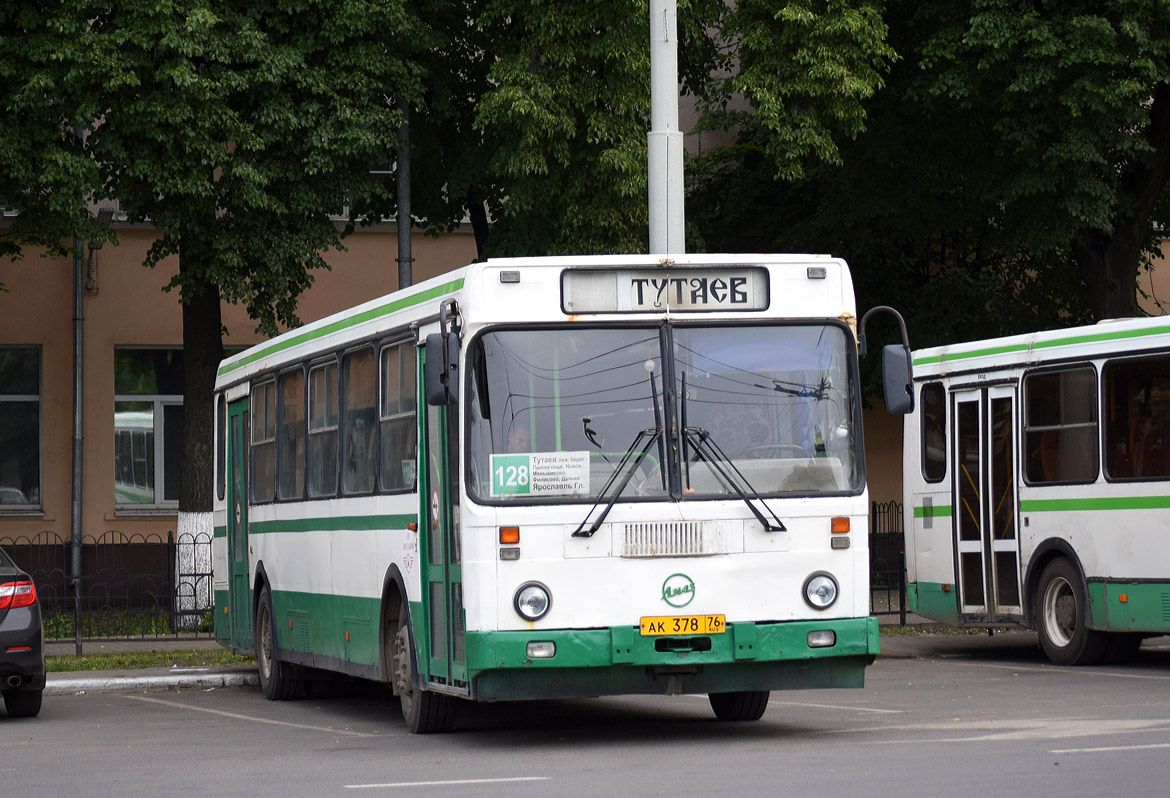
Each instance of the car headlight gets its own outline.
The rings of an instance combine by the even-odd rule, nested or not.
[[[530,582],[521,586],[516,592],[514,599],[514,608],[521,617],[529,621],[535,621],[545,616],[551,607],[551,595],[547,587],[537,582]]]
[[[834,603],[838,595],[838,586],[835,580],[829,573],[819,572],[811,575],[805,580],[803,591],[804,599],[809,606],[815,609],[826,609]]]

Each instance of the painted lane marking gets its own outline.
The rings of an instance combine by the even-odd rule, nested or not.
[[[841,705],[837,705],[770,700],[769,706],[778,705],[817,708],[833,709],[851,711],[876,713],[885,714],[904,714],[905,710],[895,710]],[[708,702],[709,700],[708,696],[704,694],[685,694],[685,697]]]
[[[378,734],[356,732],[348,730],[260,718],[237,713],[189,705],[178,702],[138,695],[122,695],[123,698],[141,701],[188,710],[201,712],[235,719],[318,732],[324,732],[329,734],[371,738],[383,736]]]
[[[478,779],[429,781],[370,784],[358,784],[344,785],[346,789],[372,789],[405,788],[462,785],[496,784],[501,783],[529,782],[549,780],[549,777],[537,776],[525,777],[496,778]]]
[[[1112,752],[1157,749],[1163,749],[1170,748],[1170,743],[1155,744],[1088,748],[1070,749],[1058,749],[1050,751],[1050,753],[1057,754],[1082,753]]]
[[[948,730],[954,733],[979,732],[966,736],[929,737],[924,739],[880,740],[866,742],[875,745],[902,744],[991,742],[1006,742],[1083,737],[1098,737],[1148,733],[1165,733],[1170,731],[1170,720],[1162,719],[1105,720],[1085,718],[962,722],[957,720],[950,723],[933,723],[886,727],[880,731],[887,734],[892,731],[914,731],[933,732]]]
[[[1018,671],[1037,672],[1048,674],[1054,674],[1075,675],[1091,677],[1111,677],[1128,679],[1170,681],[1170,676],[1165,676],[1123,673],[1110,671],[1089,671],[1081,669],[1062,668],[1057,666],[1041,667],[1015,666],[974,662],[967,662],[966,664],[976,667]]]
[[[779,701],[770,703],[780,705],[804,707],[834,709],[862,712],[878,713],[885,714],[903,714],[904,710],[894,710],[853,706],[846,706],[812,703]]]

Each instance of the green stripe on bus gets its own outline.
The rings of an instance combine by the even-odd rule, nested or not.
[[[218,376],[222,376],[278,352],[283,351],[307,342],[390,314],[455,292],[461,289],[464,281],[460,278],[453,281],[402,299],[397,299],[361,313],[352,315],[316,329],[265,345],[259,345],[249,354],[232,363],[221,367],[218,372]]]
[[[1132,330],[1116,330],[1063,337],[1045,341],[1035,341],[1030,344],[1024,343],[1006,345],[964,352],[948,352],[945,357],[946,362],[965,359],[1024,351],[1030,348],[1039,349],[1090,343],[1140,338],[1161,335],[1170,333],[1170,325]],[[916,358],[913,365],[929,365],[943,362],[943,355]]]
[[[215,526],[213,529],[213,538],[227,538],[227,526]]]
[[[914,518],[937,517],[949,517],[952,513],[952,505],[935,505],[929,508],[922,506],[914,506]]]
[[[1170,496],[1166,495],[1152,496],[1113,497],[1031,500],[1021,500],[1020,505],[1021,512],[1050,512],[1075,511],[1170,509]]]
[[[249,534],[262,534],[295,532],[336,531],[340,530],[353,531],[388,529],[406,529],[410,523],[417,523],[417,515],[413,514],[397,515],[349,516],[304,518],[300,519],[286,519],[271,521],[255,521],[248,524]]]

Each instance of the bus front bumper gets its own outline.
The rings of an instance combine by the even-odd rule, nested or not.
[[[596,629],[489,632],[466,633],[466,659],[473,686],[472,693],[477,700],[508,700],[630,694],[665,694],[850,687],[864,686],[864,670],[880,652],[877,618],[860,618],[774,623],[730,623],[726,634],[678,638],[640,636],[638,626]],[[833,645],[810,645],[810,640],[823,639],[832,631]],[[531,650],[550,651],[552,656],[530,657]]]

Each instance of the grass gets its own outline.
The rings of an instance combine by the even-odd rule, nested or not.
[[[225,650],[213,649],[121,652],[86,654],[80,657],[73,655],[52,656],[45,659],[48,672],[61,672],[103,670],[124,670],[167,667],[186,667],[240,665],[255,665],[254,657],[236,655]]]

